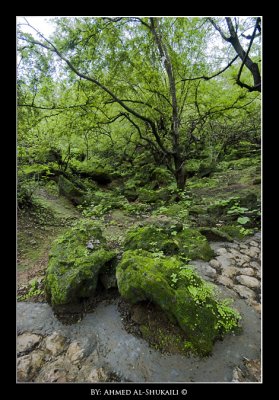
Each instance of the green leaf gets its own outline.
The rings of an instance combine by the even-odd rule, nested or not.
[[[237,220],[237,221],[239,224],[244,225],[251,220],[250,219],[249,217],[239,217]]]

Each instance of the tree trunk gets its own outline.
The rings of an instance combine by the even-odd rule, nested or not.
[[[177,188],[180,190],[184,191],[186,183],[186,174],[184,170],[181,170],[176,173],[176,178]]]
[[[177,189],[184,191],[186,183],[186,173],[184,163],[180,158],[175,158],[175,176],[177,187]]]

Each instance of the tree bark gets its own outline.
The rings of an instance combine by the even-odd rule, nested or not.
[[[184,190],[186,182],[186,175],[184,165],[184,161],[182,157],[180,145],[180,129],[179,109],[177,100],[175,79],[174,75],[171,60],[167,48],[163,42],[159,29],[156,29],[156,22],[157,22],[154,18],[150,18],[150,28],[156,42],[162,62],[167,73],[169,84],[169,89],[172,102],[172,128],[171,132],[172,138],[172,155],[175,167],[174,173],[178,189]]]

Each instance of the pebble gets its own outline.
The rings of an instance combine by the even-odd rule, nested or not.
[[[228,267],[223,269],[222,274],[222,276],[230,278],[234,277],[238,272],[239,274],[239,269],[235,267],[231,266],[233,267]]]
[[[232,288],[234,287],[233,281],[229,278],[225,276],[221,275],[217,277],[217,282],[227,287]]]
[[[226,248],[220,248],[215,251],[217,255],[222,255],[227,254],[227,252]]]
[[[236,280],[242,285],[244,285],[249,288],[259,288],[260,286],[260,282],[256,278],[249,276],[244,275],[240,275],[236,277]]]
[[[209,265],[213,268],[218,269],[220,269],[221,265],[220,262],[215,259],[213,259],[209,261]]]
[[[18,336],[17,341],[17,352],[18,354],[26,352],[29,352],[35,348],[40,342],[42,338],[42,336],[31,333],[22,333],[24,334]]]
[[[243,275],[250,276],[254,276],[254,270],[251,268],[242,268],[241,270],[241,274]]]
[[[55,356],[61,353],[65,350],[64,346],[66,341],[66,338],[56,332],[55,332],[50,336],[48,336],[45,340],[44,347],[45,345],[46,350],[48,350],[51,354],[51,355]]]
[[[255,298],[255,294],[254,291],[245,286],[241,285],[236,285],[235,284],[234,289],[239,295],[242,298],[251,300]]]

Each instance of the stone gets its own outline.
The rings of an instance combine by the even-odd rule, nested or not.
[[[256,311],[257,312],[260,314],[261,314],[261,304],[256,302],[252,302],[252,305],[253,307]]]
[[[84,197],[85,193],[77,187],[70,181],[62,175],[60,175],[59,178],[58,182],[59,194],[64,196],[69,200],[75,205],[79,205],[83,203],[84,201]]]
[[[250,264],[251,267],[257,270],[261,270],[261,266],[258,262],[252,261]]]
[[[227,249],[225,248],[219,248],[214,252],[218,255],[223,255],[227,254]]]
[[[17,381],[20,382],[28,382],[29,380],[29,376],[31,368],[31,356],[29,355],[24,355],[26,356],[19,357],[17,360]]]
[[[259,256],[260,250],[258,247],[251,246],[250,249],[250,253],[249,255],[253,258],[257,258],[258,254]]]
[[[238,250],[233,248],[229,248],[228,250],[227,257],[232,258],[239,257],[239,252]]]
[[[213,259],[209,261],[209,265],[213,268],[218,270],[219,268],[220,270],[221,266],[220,262],[215,259]]]
[[[103,368],[93,368],[89,374],[88,377],[88,382],[96,383],[101,382],[107,382],[108,380],[108,376],[106,373]]]
[[[39,374],[36,379],[36,382],[52,383],[57,382],[63,383],[68,381],[67,378],[67,370],[65,367],[64,357],[63,356],[59,356],[53,361],[46,364],[41,370]]]
[[[17,353],[19,354],[29,352],[33,350],[40,342],[42,338],[42,336],[31,333],[22,333],[24,334],[18,336],[17,341]]]
[[[87,334],[86,336],[82,337],[79,341],[75,341],[71,342],[66,353],[66,359],[72,364],[78,364],[83,360],[91,356],[96,346],[97,342],[96,336],[93,334],[89,335]]]
[[[194,349],[201,355],[209,354],[212,350],[213,344],[217,337],[230,331],[238,326],[239,316],[231,309],[226,306],[221,314],[219,311],[223,306],[217,298],[214,292],[202,278],[192,270],[188,268],[176,257],[154,258],[153,253],[142,250],[129,250],[124,252],[121,262],[117,265],[116,274],[119,292],[124,299],[134,304],[147,300],[159,306],[172,322],[177,323],[186,334]],[[206,306],[200,304],[199,298],[202,298],[202,304],[206,304]],[[228,319],[230,322],[229,326],[227,323]]]
[[[260,382],[261,380],[261,364],[260,360],[254,360],[244,359],[244,361],[242,365],[235,368],[234,367],[232,382]]]
[[[233,288],[234,285],[232,280],[229,278],[225,276],[220,275],[220,276],[217,277],[217,281],[218,283],[230,288]]]
[[[250,257],[251,258],[257,258],[260,252],[261,251],[257,248],[255,247],[251,247],[248,249],[242,250],[241,252],[245,255]]]
[[[239,271],[239,269],[235,267],[231,266],[232,267],[223,268],[222,272],[222,276],[230,278],[233,278]]]
[[[192,263],[195,267],[198,273],[203,277],[208,277],[214,279],[216,276],[216,270],[210,266],[206,264],[200,264],[202,263],[196,264]]]
[[[255,273],[255,277],[259,280],[261,280],[261,271],[260,270],[256,270]]]
[[[36,374],[38,374],[38,373],[40,369],[43,364],[44,359],[44,355],[43,351],[39,350],[36,350],[29,354],[18,358],[17,363],[17,378],[19,382],[28,382],[32,381]]]
[[[251,268],[242,268],[241,271],[241,275],[252,276],[254,276],[255,273],[253,269]]]
[[[249,242],[250,246],[254,246],[258,248],[258,243],[252,240],[252,241]]]
[[[80,299],[92,296],[96,291],[99,275],[103,269],[107,270],[111,267],[116,255],[114,251],[109,250],[100,228],[94,221],[86,220],[80,220],[76,225],[68,230],[53,243],[50,253],[45,282],[45,288],[48,302],[59,311],[60,306],[68,305],[79,304]],[[89,241],[93,244],[94,248],[90,250],[85,247]]]
[[[117,288],[117,282],[115,272],[116,271],[112,270],[107,273],[101,273],[99,276],[99,278],[105,289],[116,288]]]
[[[256,278],[249,276],[244,275],[240,275],[236,277],[236,279],[240,284],[245,286],[249,288],[258,288],[260,287],[260,283]]]
[[[145,224],[144,226],[132,228],[127,234],[124,242],[125,250],[135,250],[140,249],[152,252],[163,251],[164,254],[168,256],[179,254],[183,255],[188,258],[193,260],[198,259],[208,261],[215,255],[209,244],[205,236],[200,233],[197,229],[189,228],[183,228],[183,224],[179,223],[174,223],[167,221],[161,221],[151,224]]]
[[[240,297],[246,299],[251,300],[255,298],[255,294],[254,291],[245,286],[241,285],[235,285],[234,288],[234,290],[238,293]]]
[[[56,356],[60,354],[67,349],[65,348],[66,342],[66,337],[63,336],[56,332],[55,331],[52,335],[45,338],[44,345],[45,349],[53,356]]]
[[[232,266],[234,262],[235,261],[229,258],[225,255],[220,255],[216,257],[216,259],[220,264],[222,269]]]
[[[66,355],[66,356],[69,360],[71,363],[76,364],[80,363],[85,356],[84,351],[85,350],[81,347],[79,342],[75,341],[69,345]]]
[[[247,255],[243,254],[238,253],[240,254],[234,258],[236,259],[234,259],[237,265],[240,266],[244,265],[246,263],[250,263],[251,259]]]

